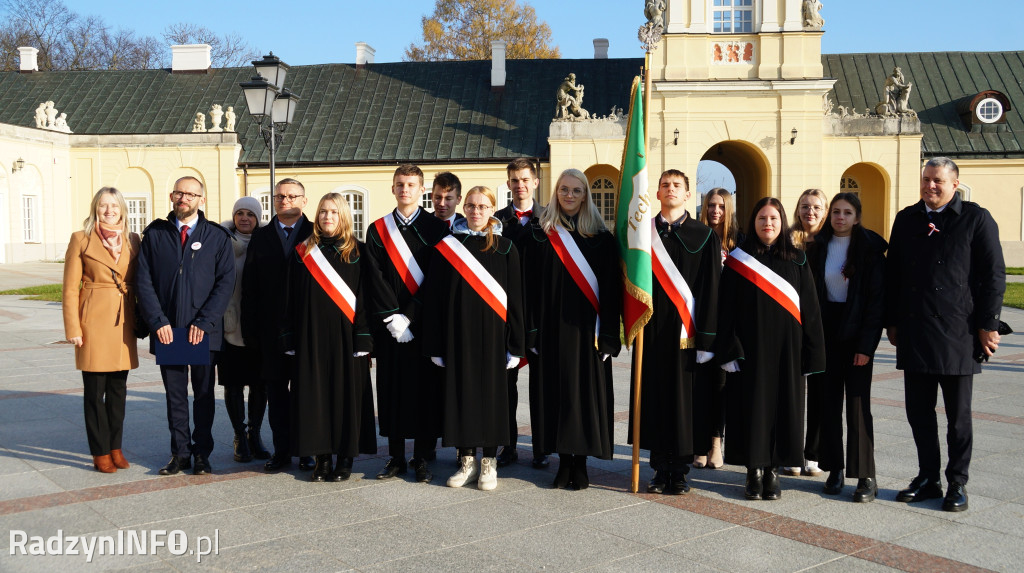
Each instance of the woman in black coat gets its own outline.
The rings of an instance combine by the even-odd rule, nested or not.
[[[888,245],[880,236],[861,225],[861,201],[853,193],[839,193],[832,199],[826,223],[809,250],[809,257],[815,280],[822,315],[826,352],[826,371],[808,378],[808,385],[819,385],[821,401],[808,406],[819,408],[821,422],[820,466],[830,473],[823,488],[826,494],[837,495],[843,490],[844,468],[842,413],[845,389],[847,425],[849,429],[845,464],[846,476],[859,479],[853,498],[858,502],[871,502],[876,494],[872,415],[870,409],[870,388],[872,373],[872,358],[881,337],[884,305],[884,253]]]

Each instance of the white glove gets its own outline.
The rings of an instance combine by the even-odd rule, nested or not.
[[[355,352],[352,357],[359,358],[364,357],[369,355],[369,353],[367,352]]]
[[[442,357],[431,357],[431,359],[432,363],[439,367],[445,367],[445,363]]]
[[[698,350],[696,359],[698,364],[703,364],[709,361],[714,357],[714,353],[705,351]]]
[[[409,330],[411,322],[404,314],[395,314],[383,319],[390,334],[400,343],[404,343],[412,340],[413,336]]]
[[[533,347],[529,349],[530,352],[534,354],[539,356],[539,352],[538,352],[537,348]]]
[[[285,352],[285,355],[291,356],[295,356],[296,354],[295,350],[289,350]]]
[[[515,369],[519,365],[520,357],[516,357],[511,355],[510,353],[506,352],[506,361],[507,359],[506,368],[508,370]]]
[[[599,356],[602,361],[607,361],[610,357],[612,355],[605,353],[601,352],[600,351]]]
[[[738,362],[739,361],[734,360],[727,363],[721,365],[721,369],[725,371],[730,373],[739,372],[740,368]]]

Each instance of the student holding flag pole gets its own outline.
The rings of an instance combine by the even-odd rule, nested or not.
[[[526,293],[527,347],[530,351],[531,418],[535,451],[558,452],[560,461],[553,488],[586,489],[589,485],[586,461],[587,455],[609,460],[613,453],[613,405],[611,357],[620,351],[619,316],[621,304],[621,274],[615,240],[605,227],[591,195],[589,181],[581,171],[567,168],[558,178],[555,187],[556,199],[550,202],[528,241],[524,258]]]
[[[509,443],[509,414],[506,370],[516,368],[525,354],[520,260],[517,249],[510,239],[501,236],[502,224],[494,217],[496,197],[491,189],[478,185],[467,192],[463,207],[466,217],[453,223],[453,233],[436,244],[437,254],[423,288],[423,329],[431,334],[422,343],[423,351],[442,371],[443,405],[443,445],[457,447],[459,470],[447,480],[448,487],[460,487],[475,482],[480,490],[494,490],[497,485],[497,448]],[[478,446],[483,450],[479,467],[475,458]]]
[[[738,372],[739,376],[728,379],[730,444],[725,453],[725,463],[747,466],[746,499],[776,500],[782,496],[777,467],[799,465],[803,460],[805,375],[822,372],[826,366],[822,327],[814,280],[805,253],[794,246],[789,238],[784,210],[778,199],[766,196],[756,203],[749,222],[747,237],[727,258],[721,279],[718,332],[714,346],[715,358],[727,372]]]

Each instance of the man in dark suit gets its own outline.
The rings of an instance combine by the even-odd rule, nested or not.
[[[507,165],[507,184],[512,194],[512,202],[495,213],[495,217],[502,222],[502,235],[512,240],[519,251],[521,262],[526,260],[522,257],[525,242],[530,236],[530,226],[536,224],[544,210],[535,200],[534,194],[539,184],[538,172],[534,162],[525,158],[517,158]],[[509,445],[503,447],[497,458],[498,467],[504,467],[518,459],[517,446],[518,436],[516,414],[518,399],[517,385],[519,369],[507,369],[510,434],[512,441]],[[532,467],[543,468],[548,465],[545,452],[534,450]]]
[[[266,386],[268,401],[268,416],[273,436],[274,453],[264,466],[267,471],[277,471],[292,464],[290,437],[290,388],[294,357],[285,354],[285,349],[279,347],[280,328],[288,305],[284,297],[287,278],[287,263],[296,246],[312,234],[313,226],[302,211],[307,202],[304,187],[297,179],[285,178],[276,183],[273,198],[276,214],[268,225],[255,229],[249,243],[243,272],[241,302],[241,326],[245,345],[258,349],[262,361],[260,370]],[[316,465],[312,457],[302,457],[300,461],[300,470],[309,471]]]
[[[892,227],[886,273],[886,319],[889,340],[897,347],[897,368],[905,370],[905,398],[908,418],[918,452],[919,472],[908,488],[899,492],[895,500],[905,502],[942,497],[939,442],[935,409],[938,391],[941,387],[947,418],[948,463],[944,472],[949,484],[942,507],[947,511],[965,511],[968,506],[966,486],[972,449],[971,407],[973,375],[980,372],[980,361],[996,352],[1000,338],[997,332],[1005,284],[1005,270],[997,225],[987,210],[958,196],[958,166],[948,158],[932,158],[924,167],[921,184],[921,201],[898,212]]]
[[[161,365],[160,370],[166,393],[168,422],[171,434],[171,461],[158,472],[162,475],[173,475],[192,467],[196,476],[212,472],[208,458],[213,448],[212,427],[215,407],[214,382],[216,355],[222,346],[223,332],[223,317],[234,287],[234,259],[229,232],[216,223],[208,221],[199,209],[206,202],[202,182],[188,175],[177,180],[170,195],[173,210],[166,219],[157,219],[147,227],[140,247],[137,289],[142,318],[151,332],[150,351],[155,353],[156,341],[169,345],[174,339],[172,328],[188,328],[188,341],[194,345],[209,338],[210,356],[207,363],[188,365]],[[193,396],[194,431],[189,432],[188,383],[190,371]]]

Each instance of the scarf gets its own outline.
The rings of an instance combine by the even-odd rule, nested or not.
[[[101,239],[103,245],[111,255],[115,262],[118,262],[122,250],[123,242],[123,226],[119,225],[110,225],[98,220],[96,229]]]

